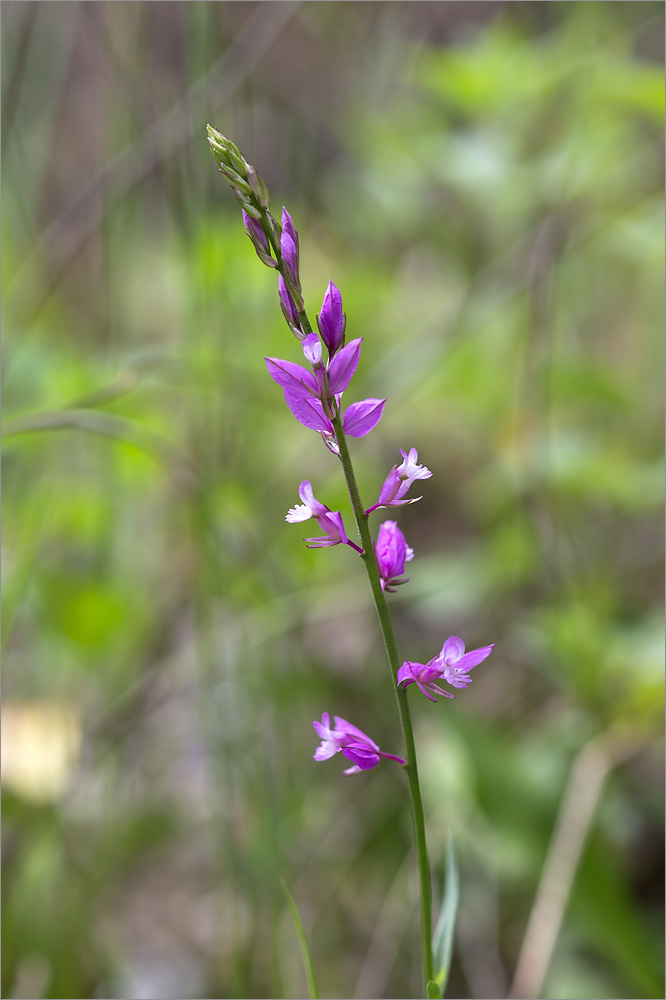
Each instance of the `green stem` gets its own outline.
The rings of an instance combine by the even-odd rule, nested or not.
[[[357,527],[364,551],[363,558],[368,576],[386,650],[391,680],[396,696],[406,753],[406,769],[411,802],[419,882],[423,971],[425,984],[433,978],[432,963],[431,884],[426,842],[424,813],[419,780],[414,736],[406,690],[397,686],[396,678],[400,663],[395,639],[384,592],[382,588],[373,544],[369,528],[368,517],[363,508],[338,407],[333,422],[341,461]]]
[[[432,951],[431,882],[426,842],[424,813],[419,780],[414,736],[406,690],[397,687],[397,674],[400,662],[389,613],[378,570],[373,542],[369,530],[368,517],[363,508],[343,427],[339,407],[334,404],[333,424],[341,462],[363,551],[362,556],[368,576],[387,654],[392,686],[395,692],[405,748],[406,771],[410,796],[418,868],[424,986],[433,978]],[[266,210],[262,215],[261,224],[274,252],[279,270],[290,291],[294,292],[292,278],[283,262],[279,244],[274,231],[272,218]],[[312,327],[304,309],[299,314],[300,325],[306,334],[312,332]]]

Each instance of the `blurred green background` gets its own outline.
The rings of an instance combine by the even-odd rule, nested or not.
[[[537,942],[557,938],[540,995],[548,998],[663,997],[663,613],[663,4],[651,2],[11,3],[2,6],[4,504],[3,509],[3,997],[193,998],[306,996],[305,978],[279,878],[287,877],[310,937],[324,997],[420,996],[415,876],[404,778],[396,766],[343,780],[339,760],[315,765],[312,719],[335,711],[369,732],[386,751],[401,752],[396,715],[364,569],[350,550],[309,551],[284,516],[303,478],[352,524],[340,469],[317,435],[295,423],[264,367],[263,354],[299,360],[299,349],[278,311],[275,275],[259,263],[242,227],[239,210],[206,145],[207,120],[234,139],[270,185],[274,214],[286,203],[299,229],[306,305],[313,316],[331,276],[342,290],[350,337],[364,336],[363,357],[348,398],[388,397],[378,429],[352,446],[363,498],[369,506],[401,448],[415,447],[433,473],[420,503],[396,514],[415,553],[408,586],[391,598],[400,653],[425,662],[453,632],[473,647],[497,643],[469,690],[435,706],[411,692],[438,894],[448,831],[455,835],[461,871],[461,903],[448,996],[507,997],[558,814],[562,926],[537,920]]]

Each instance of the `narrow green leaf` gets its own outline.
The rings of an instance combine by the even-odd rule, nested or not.
[[[442,1000],[442,994],[438,985],[435,981],[429,980],[426,986],[426,996],[427,1000]]]
[[[280,878],[281,885],[291,912],[302,955],[305,972],[307,977],[310,996],[313,1000],[319,1000],[319,996],[309,944],[292,894],[285,879]]]
[[[446,869],[446,876],[441,911],[435,929],[433,937],[433,959],[436,972],[435,980],[440,992],[431,996],[443,997],[450,968],[453,940],[459,897],[459,876],[453,836],[449,835],[447,846]]]

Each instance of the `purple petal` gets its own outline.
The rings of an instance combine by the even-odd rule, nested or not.
[[[295,245],[296,247],[298,244],[298,235],[293,223],[292,217],[284,206],[282,210],[281,220],[282,228],[290,237]]]
[[[343,392],[347,387],[359,363],[362,338],[357,338],[340,350],[331,361],[328,372],[330,391],[334,394]]]
[[[394,499],[398,492],[402,482],[394,466],[387,477],[380,492],[378,503],[382,505]]]
[[[334,716],[335,729],[344,732],[349,735],[356,738],[362,742],[364,741],[376,750],[379,751],[378,745],[359,729],[340,717]]]
[[[308,543],[308,547],[314,548],[327,547],[339,544],[346,544],[347,538],[341,514],[338,512],[328,512],[316,518],[319,526],[325,533],[324,535],[303,539]]]
[[[345,757],[362,770],[368,770],[374,768],[380,762],[380,757],[377,752],[365,744],[356,744],[343,748],[342,752]]]
[[[340,292],[333,282],[329,281],[322,305],[321,311],[317,316],[317,321],[322,338],[328,349],[331,356],[337,351],[344,339],[346,319],[342,311],[342,301]]]
[[[323,713],[322,719],[321,723],[316,720],[312,723],[318,736],[323,739],[327,739],[331,731],[330,726],[330,717],[328,713]]]
[[[406,686],[415,682],[414,668],[423,666],[422,664],[414,663],[406,660],[399,669],[397,675],[397,679],[398,685]]]
[[[345,412],[343,420],[343,428],[346,434],[358,438],[368,433],[374,428],[381,418],[386,399],[378,399],[370,398],[350,405]]]
[[[312,513],[313,518],[329,513],[329,508],[317,500],[314,496],[310,481],[302,481],[299,487],[299,497]]]
[[[458,660],[462,657],[465,651],[465,644],[458,636],[451,636],[444,643],[438,658],[450,665],[456,664]]]
[[[305,399],[310,399],[318,392],[316,379],[308,370],[297,364],[277,358],[264,358],[271,378],[284,389],[289,391],[290,395]]]
[[[298,289],[298,258],[297,249],[294,241],[287,231],[283,229],[280,248],[283,262],[287,267],[293,278],[294,282]]]
[[[323,407],[320,401],[310,396],[306,398],[299,397],[284,389],[285,400],[292,413],[302,425],[328,435],[334,435],[333,425],[328,417],[324,414]]]
[[[302,343],[303,352],[306,359],[314,366],[321,362],[322,354],[322,350],[321,343],[317,334],[313,333],[305,338]]]
[[[467,672],[487,658],[493,650],[494,644],[468,652],[455,662],[455,671]]]
[[[279,275],[279,296],[282,310],[285,317],[290,324],[295,327],[299,327],[300,321],[297,308],[291,295],[287,288],[282,275]]]

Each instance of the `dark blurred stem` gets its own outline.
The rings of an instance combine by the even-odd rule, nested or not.
[[[381,584],[374,548],[369,529],[368,515],[364,512],[340,415],[338,405],[333,422],[342,465],[356,522],[364,552],[362,557],[366,567],[387,655],[392,686],[395,691],[405,747],[406,770],[411,801],[419,881],[423,971],[425,984],[433,978],[432,962],[431,885],[426,842],[424,813],[419,780],[413,729],[406,691],[398,687],[396,680],[400,662],[387,604]]]

